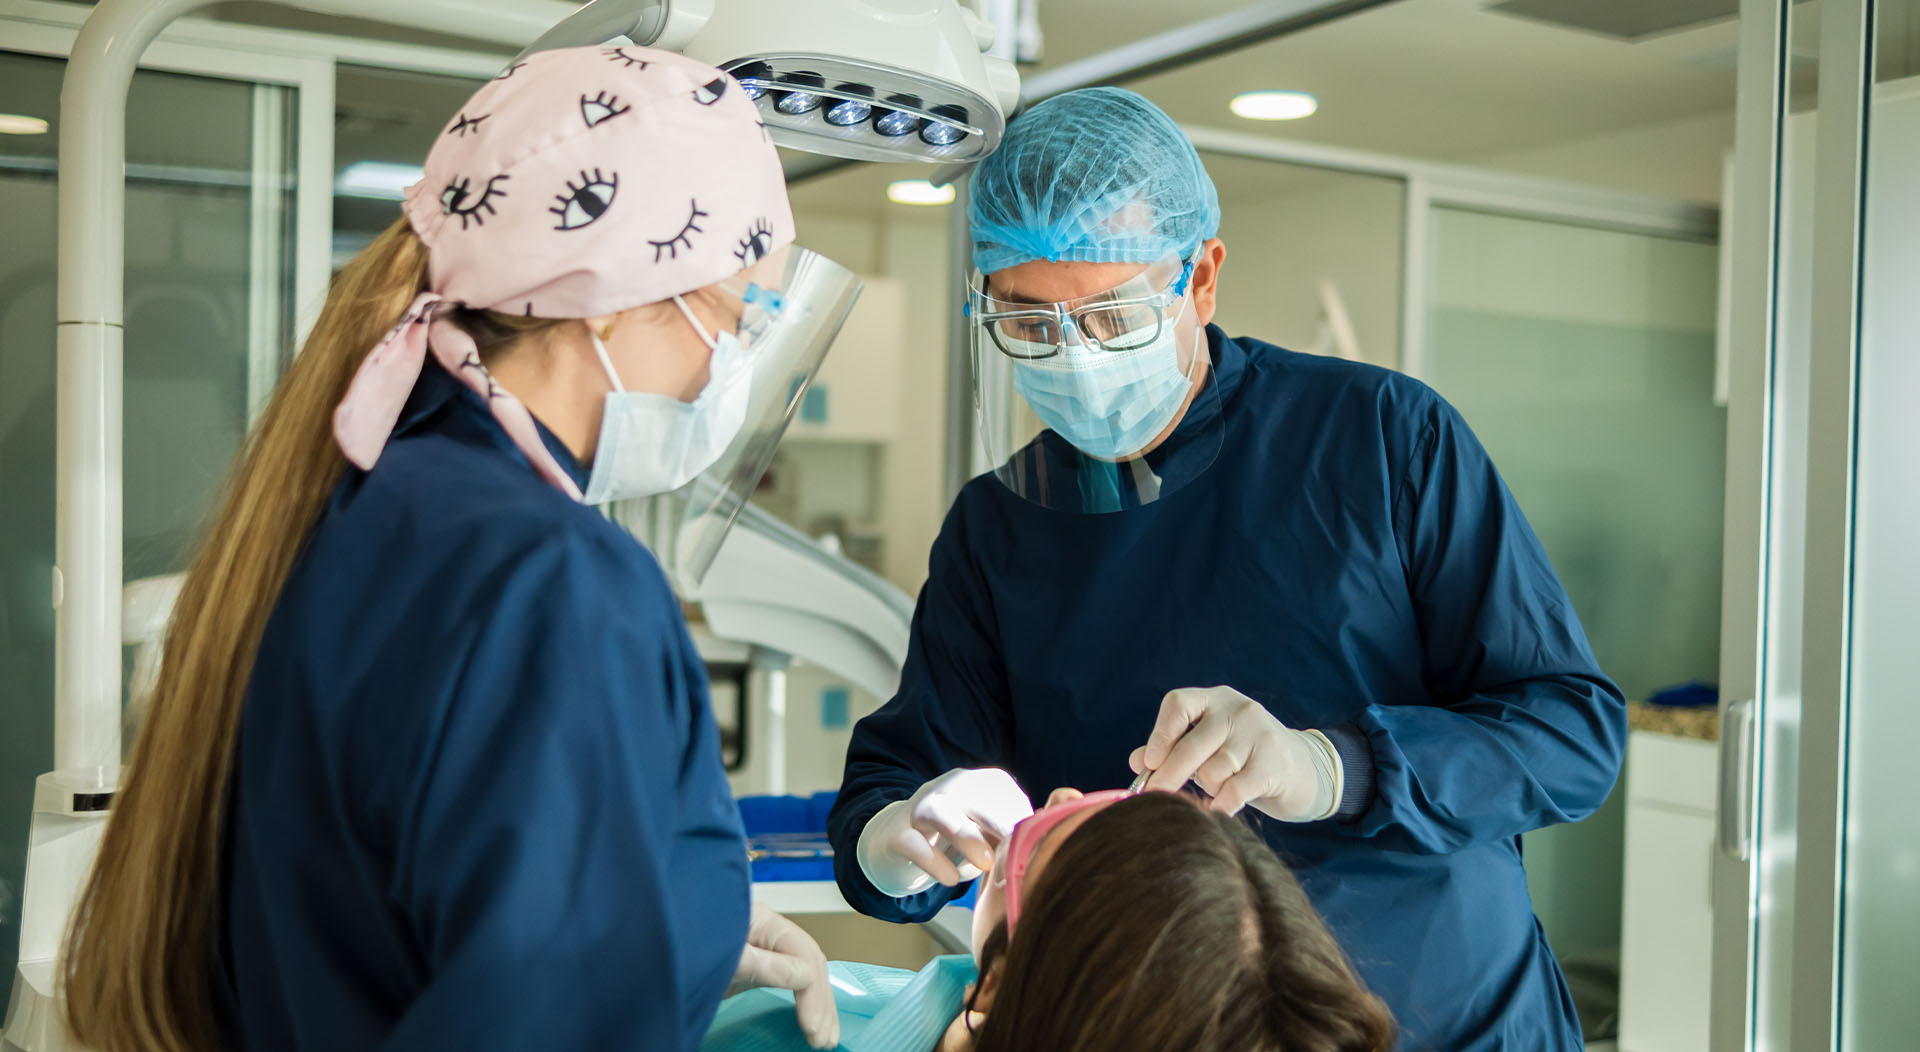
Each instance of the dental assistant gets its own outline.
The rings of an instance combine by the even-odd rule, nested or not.
[[[800,1020],[816,1047],[838,1040],[823,956],[797,927],[751,907],[741,824],[725,778],[702,665],[661,565],[595,504],[673,491],[724,459],[733,484],[750,486],[762,468],[735,440],[780,431],[763,410],[813,370],[838,319],[782,293],[799,266],[839,271],[798,249],[779,160],[745,94],[719,71],[668,52],[619,46],[538,53],[482,87],[440,133],[396,223],[337,277],[321,317],[247,442],[175,611],[158,684],[77,917],[65,987],[73,1037],[95,1050],[692,1050],[731,983],[797,989]]]
[[[1043,787],[1115,788],[1146,772],[1150,789],[1196,784],[1224,812],[1253,807],[1267,842],[1294,871],[1366,982],[1394,1011],[1404,1049],[1443,1052],[1576,1052],[1583,1042],[1568,988],[1531,908],[1521,857],[1522,833],[1587,816],[1606,799],[1621,768],[1625,702],[1596,664],[1562,584],[1488,456],[1456,411],[1419,381],[1372,366],[1292,352],[1212,326],[1226,256],[1215,189],[1194,149],[1166,115],[1134,93],[1103,87],[1054,97],[1014,121],[1002,146],[972,174],[973,285],[968,300],[982,438],[997,468],[962,489],[935,543],[898,695],[856,727],[831,828],[840,889],[863,912],[895,921],[925,920],[964,889]],[[1014,430],[1028,411],[1044,425],[1037,433]]]

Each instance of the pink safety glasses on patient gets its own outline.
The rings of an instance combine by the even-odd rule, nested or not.
[[[1007,931],[1011,935],[1020,914],[1023,883],[1033,855],[1041,841],[1067,818],[1081,812],[1106,806],[1137,794],[1132,789],[1117,789],[1096,792],[1040,810],[1016,825],[1009,839],[1004,865],[1005,873],[999,877],[1005,888],[1005,906]]]

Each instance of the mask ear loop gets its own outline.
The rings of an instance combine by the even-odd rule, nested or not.
[[[625,393],[625,388],[612,364],[604,340],[612,335],[616,321],[609,321],[603,329],[597,332],[589,326],[588,333],[597,357],[608,377],[615,393]]]
[[[673,298],[674,303],[693,328],[696,333],[711,351],[718,351],[718,343],[716,338],[708,334],[698,318],[692,311],[682,296],[676,294]]]

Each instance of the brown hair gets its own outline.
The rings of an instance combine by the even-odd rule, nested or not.
[[[1016,935],[1009,941],[1004,923],[987,939],[980,964],[996,991],[975,1036],[974,1052],[1388,1052],[1396,1032],[1385,1004],[1365,988],[1296,880],[1264,841],[1239,820],[1207,809],[1187,796],[1151,793],[1121,801],[1092,816],[1062,845],[1027,895]]]
[[[338,275],[303,351],[293,359],[225,481],[217,511],[192,562],[167,633],[156,687],[122,781],[93,872],[75,911],[63,969],[67,1025],[76,1041],[99,1052],[202,1052],[220,1047],[213,950],[218,929],[218,879],[224,806],[243,702],[261,635],[299,551],[347,464],[332,438],[332,414],[364,358],[427,284],[427,251],[403,219],[396,221]],[[462,309],[452,316],[488,355],[563,323]]]

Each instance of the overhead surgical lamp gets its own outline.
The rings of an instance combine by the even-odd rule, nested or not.
[[[993,151],[1003,134],[1006,113],[1019,102],[1019,74],[1008,60],[986,54],[995,31],[975,9],[950,0],[772,0],[594,0],[539,38],[526,52],[599,43],[617,37],[686,54],[732,73],[761,107],[774,142],[796,150],[868,161],[919,161],[944,164],[975,162]]]
[[[57,400],[55,770],[38,779],[22,909],[19,963],[0,1047],[40,1052],[69,1049],[54,997],[60,946],[76,896],[91,866],[117,784],[122,750],[122,467],[126,100],[140,56],[169,23],[217,0],[99,0],[72,45],[62,88],[58,180]],[[859,160],[965,163],[991,153],[1019,96],[1019,77],[1010,62],[985,54],[994,34],[973,0],[795,0],[596,0],[582,7],[562,0],[271,0],[284,6],[447,33],[512,46],[537,37],[531,50],[598,44],[617,38],[685,53],[728,71],[760,107],[774,142],[793,149]],[[886,595],[843,614],[806,605],[784,607],[792,616],[814,618],[835,632],[830,649],[879,686],[911,604]],[[778,641],[763,603],[741,605],[740,631]],[[779,559],[779,548],[745,538],[738,559]]]

